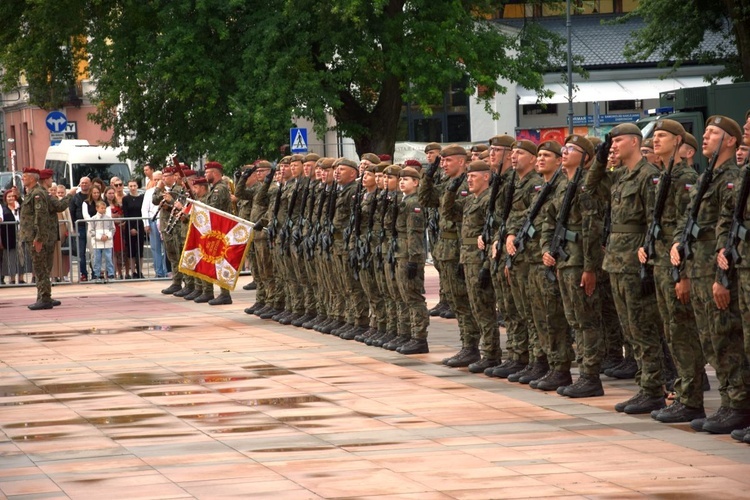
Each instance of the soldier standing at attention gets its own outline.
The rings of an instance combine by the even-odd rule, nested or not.
[[[31,310],[52,309],[53,305],[51,297],[50,267],[51,255],[54,250],[55,237],[58,231],[50,231],[50,206],[47,192],[39,185],[39,170],[27,167],[23,172],[22,181],[26,193],[21,204],[20,215],[20,240],[26,243],[31,252],[33,271],[36,278],[36,283],[38,300],[27,307]]]
[[[729,289],[721,284],[716,268],[717,252],[723,249],[731,220],[726,214],[732,213],[734,208],[734,189],[739,181],[739,170],[736,164],[735,154],[738,145],[742,140],[742,132],[738,124],[730,118],[716,115],[708,119],[703,137],[702,152],[708,159],[717,154],[711,183],[702,199],[696,222],[701,230],[693,247],[693,261],[690,270],[691,295],[695,298],[694,308],[697,324],[708,328],[699,328],[706,359],[716,370],[721,400],[720,409],[706,418],[696,418],[689,424],[694,430],[720,434],[727,434],[750,425],[750,396],[748,392],[748,383],[750,376],[747,357],[744,350],[737,277],[730,275]],[[674,241],[670,254],[672,264],[678,266],[682,264],[678,246],[679,235]],[[682,213],[678,220],[676,234],[680,235],[688,220],[687,213]],[[691,190],[691,207],[697,190],[696,185]]]
[[[174,294],[182,289],[183,274],[178,270],[181,251],[176,232],[167,233],[166,231],[174,203],[179,195],[182,194],[182,188],[175,182],[178,174],[178,167],[170,167],[163,168],[163,178],[158,183],[154,191],[152,201],[153,205],[161,207],[159,215],[159,227],[161,232],[167,258],[171,265],[173,275],[171,285],[160,292],[167,295]]]
[[[425,214],[416,194],[421,174],[412,167],[405,167],[399,174],[399,188],[403,194],[396,222],[396,227],[398,234],[396,258],[397,265],[396,274],[396,283],[401,299],[408,311],[409,327],[407,335],[398,337],[382,347],[407,355],[428,353],[427,330],[429,319],[425,298],[422,292],[424,285],[424,270],[426,251],[424,240]]]
[[[661,320],[653,297],[644,295],[640,276],[640,264],[637,251],[643,245],[650,215],[654,207],[655,183],[658,179],[659,171],[642,157],[640,150],[642,135],[640,130],[635,124],[621,124],[613,128],[598,150],[595,163],[590,169],[585,188],[589,192],[595,190],[606,173],[606,165],[610,149],[623,166],[611,173],[613,180],[611,191],[611,232],[602,268],[609,273],[616,308],[627,341],[631,344],[639,368],[635,378],[641,390],[630,399],[615,405],[615,411],[633,414],[649,413],[665,406],[663,387],[663,359],[660,336]]]
[[[482,358],[469,365],[469,370],[473,373],[481,373],[487,368],[498,365],[501,354],[495,307],[495,295],[491,283],[490,263],[477,244],[489,211],[489,185],[491,173],[490,166],[480,159],[469,164],[467,170],[467,186],[471,196],[465,201],[461,229],[461,244],[460,264],[465,278],[470,306],[480,331],[479,348]],[[448,186],[448,190],[457,190],[458,178]]]
[[[220,163],[212,161],[205,164],[205,176],[210,185],[206,199],[206,204],[212,207],[231,214],[231,194],[229,189],[222,179],[223,167]],[[194,301],[197,302],[208,302],[209,305],[225,305],[232,304],[232,299],[229,290],[220,285],[220,293],[219,297],[214,298],[213,288],[213,284],[209,282],[204,282],[203,287],[203,294]]]
[[[528,279],[531,266],[527,251],[513,258],[511,269],[505,268],[505,278],[509,281],[514,303],[519,313],[523,327],[518,329],[518,338],[514,338],[515,358],[526,366],[523,369],[507,375],[509,381],[518,382],[521,378],[531,374],[537,363],[547,364],[538,342],[538,335],[534,323]],[[510,213],[507,223],[508,233],[503,247],[509,256],[515,255],[515,232],[521,227],[522,221],[536,194],[543,184],[543,180],[535,170],[537,147],[533,142],[525,140],[515,142],[512,150],[511,159],[516,175]],[[524,379],[525,384],[531,381]]]
[[[675,403],[651,415],[655,419],[665,423],[688,422],[694,419],[705,417],[702,385],[705,362],[693,308],[690,298],[690,280],[685,270],[681,271],[680,281],[675,284],[671,274],[672,268],[669,256],[669,249],[674,238],[679,236],[676,231],[677,217],[687,212],[690,199],[689,190],[695,183],[698,176],[694,169],[682,159],[679,152],[685,133],[683,126],[677,121],[665,119],[657,121],[654,129],[652,145],[662,171],[667,169],[673,156],[674,162],[671,174],[671,182],[661,218],[662,237],[655,241],[654,276],[657,303],[664,326],[664,331],[676,368],[678,377],[675,381]],[[638,256],[641,263],[646,264],[648,258],[644,248],[639,248]]]
[[[244,310],[245,314],[255,314],[270,305],[274,290],[273,275],[273,269],[270,254],[268,247],[267,234],[263,230],[261,219],[268,209],[270,202],[270,188],[276,170],[271,168],[271,164],[265,160],[261,160],[255,163],[257,169],[254,175],[257,180],[258,189],[253,198],[251,209],[247,219],[255,224],[252,246],[253,250],[253,262],[252,267],[254,279],[257,284],[256,303]],[[241,182],[236,191],[237,196],[241,196],[243,190],[248,187]]]
[[[476,321],[472,315],[464,278],[459,269],[460,245],[459,237],[464,206],[470,195],[465,181],[466,159],[466,151],[462,146],[452,145],[443,149],[440,153],[444,173],[447,181],[436,185],[435,178],[439,166],[435,161],[426,168],[424,177],[420,182],[418,196],[423,207],[435,208],[439,215],[439,236],[432,246],[432,254],[436,268],[441,270],[440,275],[441,289],[444,293],[450,310],[454,313],[457,319],[462,347],[458,353],[442,361],[445,365],[453,367],[465,367],[481,358],[478,347],[479,337],[479,329]],[[455,181],[457,189],[453,191],[445,189]]]

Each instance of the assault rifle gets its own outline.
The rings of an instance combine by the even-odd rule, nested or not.
[[[372,235],[377,209],[379,190],[376,189],[372,194],[373,199],[370,205],[367,234],[364,239],[358,239],[358,261],[362,270],[366,270],[370,268],[372,263],[372,252],[371,248],[372,242]]]
[[[385,216],[389,208],[390,198],[389,200],[387,189],[384,189],[381,195],[383,198],[383,206],[381,214],[380,229],[378,236],[378,244],[375,251],[376,269],[379,271],[383,271],[384,267],[384,263],[382,245],[385,240]]]
[[[507,233],[506,223],[512,208],[515,186],[516,173],[514,169],[512,172],[506,188],[502,214],[498,231],[498,240],[496,244],[496,252],[493,264],[493,272],[497,272],[502,254],[502,250]]]
[[[289,203],[286,222],[280,233],[280,242],[282,251],[288,255],[289,253],[289,244],[294,224],[293,217],[294,210],[300,187],[301,178],[299,177],[294,181],[296,182]]]
[[[280,183],[275,197],[272,218],[268,227],[268,242],[269,248],[273,248],[275,243],[275,238],[277,233],[278,225],[278,214],[281,204],[281,200],[283,189],[283,184]]]
[[[348,227],[344,231],[345,249],[348,249],[348,262],[353,271],[354,277],[358,280],[359,263],[357,257],[357,246],[359,238],[361,234],[360,226],[361,222],[361,205],[360,203],[363,186],[361,177],[358,177],[355,181],[357,184],[350,212],[349,223]],[[352,249],[350,247],[352,234],[355,238],[355,242]]]
[[[574,199],[577,193],[584,171],[585,155],[575,172],[573,177],[566,187],[566,189],[557,219],[554,233],[550,242],[549,253],[555,260],[567,261],[570,255],[565,251],[565,247],[568,241],[575,243],[578,238],[578,234],[568,230],[567,224]],[[555,266],[548,266],[545,272],[545,277],[551,282],[556,282]]]
[[[323,209],[325,206],[328,194],[327,187],[323,182],[321,190],[314,222],[307,237],[307,252],[308,260],[312,259],[316,248],[321,231],[322,224],[321,221]]]
[[[733,213],[732,221],[724,248],[722,251],[729,264],[729,269],[726,271],[718,267],[719,275],[719,283],[726,288],[731,286],[730,278],[734,273],[735,265],[741,262],[741,256],[737,250],[737,246],[740,241],[747,241],[747,230],[744,225],[744,215],[750,190],[750,169],[747,158],[743,165],[744,169],[740,189],[736,201]]]
[[[701,229],[697,223],[700,207],[704,196],[710,186],[713,179],[713,173],[718,157],[719,151],[723,143],[724,135],[722,135],[717,148],[712,155],[707,168],[699,180],[696,190],[696,194],[691,203],[687,221],[681,235],[676,249],[680,257],[680,266],[672,266],[672,278],[675,283],[680,282],[680,272],[686,261],[692,259],[693,255],[692,244],[696,241]]]
[[[331,254],[332,250],[334,233],[335,229],[333,223],[333,219],[335,215],[336,208],[337,188],[335,181],[331,186],[330,196],[328,202],[326,222],[326,227],[323,228],[320,241],[321,243],[321,253],[329,260],[331,260]]]
[[[312,183],[312,179],[306,177],[307,182],[303,194],[301,202],[301,207],[299,219],[299,223],[294,228],[291,235],[292,244],[299,256],[303,240],[302,236],[304,227],[307,223],[308,218],[306,214],[307,210],[307,205]]]
[[[531,207],[513,243],[516,249],[516,254],[512,256],[509,254],[506,258],[506,268],[511,269],[516,256],[525,250],[526,243],[532,239],[536,233],[536,229],[533,224],[535,219],[552,191],[562,169],[557,168],[550,181],[545,183],[542,188],[534,203]]]
[[[653,259],[656,255],[655,245],[656,241],[660,239],[662,235],[661,221],[672,181],[672,172],[675,159],[674,154],[670,159],[667,169],[663,172],[659,180],[659,186],[656,198],[652,219],[647,230],[643,248],[644,248],[648,260]],[[643,294],[645,296],[651,295],[655,292],[654,271],[652,266],[642,263],[639,272]]]
[[[391,239],[389,249],[387,255],[387,261],[390,265],[391,277],[395,279],[396,264],[397,266],[396,258],[396,254],[398,250],[398,242],[397,219],[399,210],[397,199],[397,194],[395,191],[393,194],[394,199],[391,200],[392,206],[392,217],[390,231],[391,229]]]

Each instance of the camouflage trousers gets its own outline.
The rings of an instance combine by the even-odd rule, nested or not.
[[[410,336],[411,321],[409,315],[409,310],[401,297],[397,282],[398,269],[391,275],[390,264],[386,262],[384,272],[386,285],[391,299],[395,302],[396,314],[395,325],[393,330],[389,330],[389,333],[394,333],[403,336]]]
[[[179,240],[176,236],[164,233],[162,233],[163,240],[166,256],[170,263],[173,275],[172,280],[173,285],[181,286],[184,277],[183,273],[179,271],[179,265],[182,249]]]
[[[654,271],[657,304],[664,324],[664,331],[675,365],[677,376],[674,385],[677,400],[687,406],[695,408],[703,407],[703,400],[702,377],[706,363],[702,347],[692,303],[683,304],[677,299],[674,283],[671,276],[671,267],[665,266],[655,266]]]
[[[739,300],[744,336],[744,347],[746,356],[750,361],[750,268],[737,268],[737,278],[739,281]]]
[[[552,369],[560,371],[569,371],[574,357],[572,347],[572,339],[569,332],[569,325],[566,317],[560,290],[558,283],[548,280],[545,275],[547,267],[541,264],[531,264],[530,269],[529,280],[530,286],[530,299],[535,327],[538,333],[539,341],[544,355],[537,358],[546,357]]]
[[[303,254],[303,262],[309,283],[310,293],[312,297],[312,308],[307,311],[316,315],[325,316],[326,314],[325,301],[324,292],[320,283],[321,279],[319,275],[318,259],[316,255],[309,259],[306,254]]]
[[[323,301],[325,304],[326,316],[343,320],[343,311],[337,309],[336,294],[337,281],[334,276],[335,272],[333,265],[334,256],[316,255],[316,261],[318,265],[319,286],[323,292]]]
[[[641,280],[637,274],[623,273],[610,273],[610,281],[616,309],[622,325],[625,339],[631,344],[638,367],[636,375],[636,382],[644,393],[650,396],[658,396],[663,394],[663,357],[660,332],[661,322],[656,304],[652,297],[643,297],[641,291]]]
[[[387,326],[386,309],[386,304],[385,299],[381,293],[373,269],[373,265],[366,269],[360,269],[359,274],[359,280],[368,302],[370,311],[370,319],[369,326],[383,332]]]
[[[305,313],[314,310],[314,298],[312,293],[312,289],[305,265],[304,255],[293,247],[291,247],[288,257],[290,263],[290,267],[294,277],[293,281],[298,302],[298,309],[294,312],[301,313]]]
[[[398,261],[396,273],[396,282],[402,302],[407,312],[409,320],[409,327],[406,333],[412,338],[419,339],[426,339],[429,322],[429,316],[423,291],[424,287],[424,263],[418,263],[417,277],[409,279],[407,270],[408,262],[402,259]]]
[[[258,302],[269,304],[273,304],[273,297],[275,293],[275,283],[273,279],[273,265],[266,237],[256,237],[253,242],[254,252],[253,252],[255,264],[252,270],[254,278],[257,284],[257,292],[256,297]]]
[[[287,292],[285,286],[285,277],[282,266],[280,255],[277,251],[277,245],[266,247],[268,254],[272,264],[271,266],[272,272],[271,279],[273,282],[273,293],[271,296],[271,301],[276,310],[284,310],[288,306],[287,301]]]
[[[747,357],[744,350],[743,334],[739,306],[739,288],[737,279],[733,279],[730,286],[730,304],[727,310],[719,310],[714,303],[713,294],[714,275],[691,279],[691,293],[693,297],[693,307],[704,353],[707,360],[715,369],[718,380],[722,406],[738,409],[750,409],[750,398],[747,391],[750,386],[750,376]]]
[[[442,270],[440,277],[441,287],[444,287],[446,300],[456,317],[458,325],[460,339],[463,347],[477,347],[479,343],[480,335],[479,327],[476,320],[472,314],[465,278],[458,277],[458,268],[459,264],[458,260],[445,260],[441,261],[435,261],[436,267],[438,264]]]
[[[349,265],[348,255],[333,255],[334,267],[336,273],[339,278],[340,290],[341,291],[338,295],[338,300],[343,300],[343,314],[347,323],[359,326],[369,326],[369,306],[365,294],[359,281],[354,278],[353,271]]]
[[[530,273],[530,265],[524,261],[519,263],[514,263],[513,267],[509,270],[510,286],[514,304],[516,305],[521,323],[525,328],[519,328],[519,332],[518,336],[514,338],[514,346],[518,354],[516,359],[527,364],[531,358],[532,360],[543,357],[544,353],[539,342],[538,333],[534,324],[530,293],[530,286],[528,282]]]
[[[609,273],[602,270],[597,273],[597,287],[599,291],[601,310],[602,326],[604,334],[605,346],[605,358],[619,358],[623,356],[623,348],[625,356],[632,356],[633,351],[631,345],[625,342],[622,326],[615,305]]]
[[[373,264],[373,273],[380,293],[383,299],[385,308],[385,322],[384,329],[378,331],[389,332],[398,332],[398,302],[393,297],[389,290],[389,286],[387,281],[390,277],[384,267],[374,259]]]
[[[578,352],[583,357],[579,368],[581,374],[599,376],[605,350],[605,341],[602,329],[600,295],[601,283],[597,281],[597,285],[592,295],[588,297],[580,285],[583,271],[581,267],[568,267],[558,270],[557,275],[566,317],[568,322],[580,335],[580,340],[576,340]]]
[[[479,286],[479,274],[483,266],[483,263],[464,263],[464,271],[466,283],[472,284],[467,289],[471,311],[480,331],[479,348],[483,358],[494,360],[500,360],[502,353],[500,345],[496,311],[494,289],[490,286],[483,288]]]
[[[495,275],[493,282],[496,304],[499,311],[502,311],[505,324],[506,336],[506,348],[508,355],[508,359],[514,359],[528,362],[528,354],[525,359],[521,359],[521,354],[516,343],[517,339],[527,338],[528,333],[524,331],[526,327],[515,304],[509,282],[504,273],[504,267],[502,264],[498,266],[498,271]]]
[[[55,245],[53,241],[52,243],[43,243],[41,251],[37,252],[34,248],[33,243],[28,243],[28,250],[31,254],[31,260],[33,272],[36,279],[37,297],[37,301],[44,302],[51,302],[51,282],[50,278],[52,257],[51,257],[55,249]]]

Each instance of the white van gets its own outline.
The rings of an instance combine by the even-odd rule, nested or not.
[[[132,170],[127,160],[120,160],[119,155],[123,152],[123,148],[111,148],[90,145],[87,140],[63,140],[57,145],[49,147],[45,159],[45,168],[54,171],[53,179],[57,184],[61,183],[68,187],[77,186],[81,178],[85,176],[91,179],[100,178],[107,184],[112,177],[118,177],[126,183],[130,179]]]

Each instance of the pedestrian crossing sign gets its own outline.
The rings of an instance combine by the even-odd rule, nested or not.
[[[290,135],[291,153],[305,153],[308,151],[307,140],[307,128],[290,128]]]

